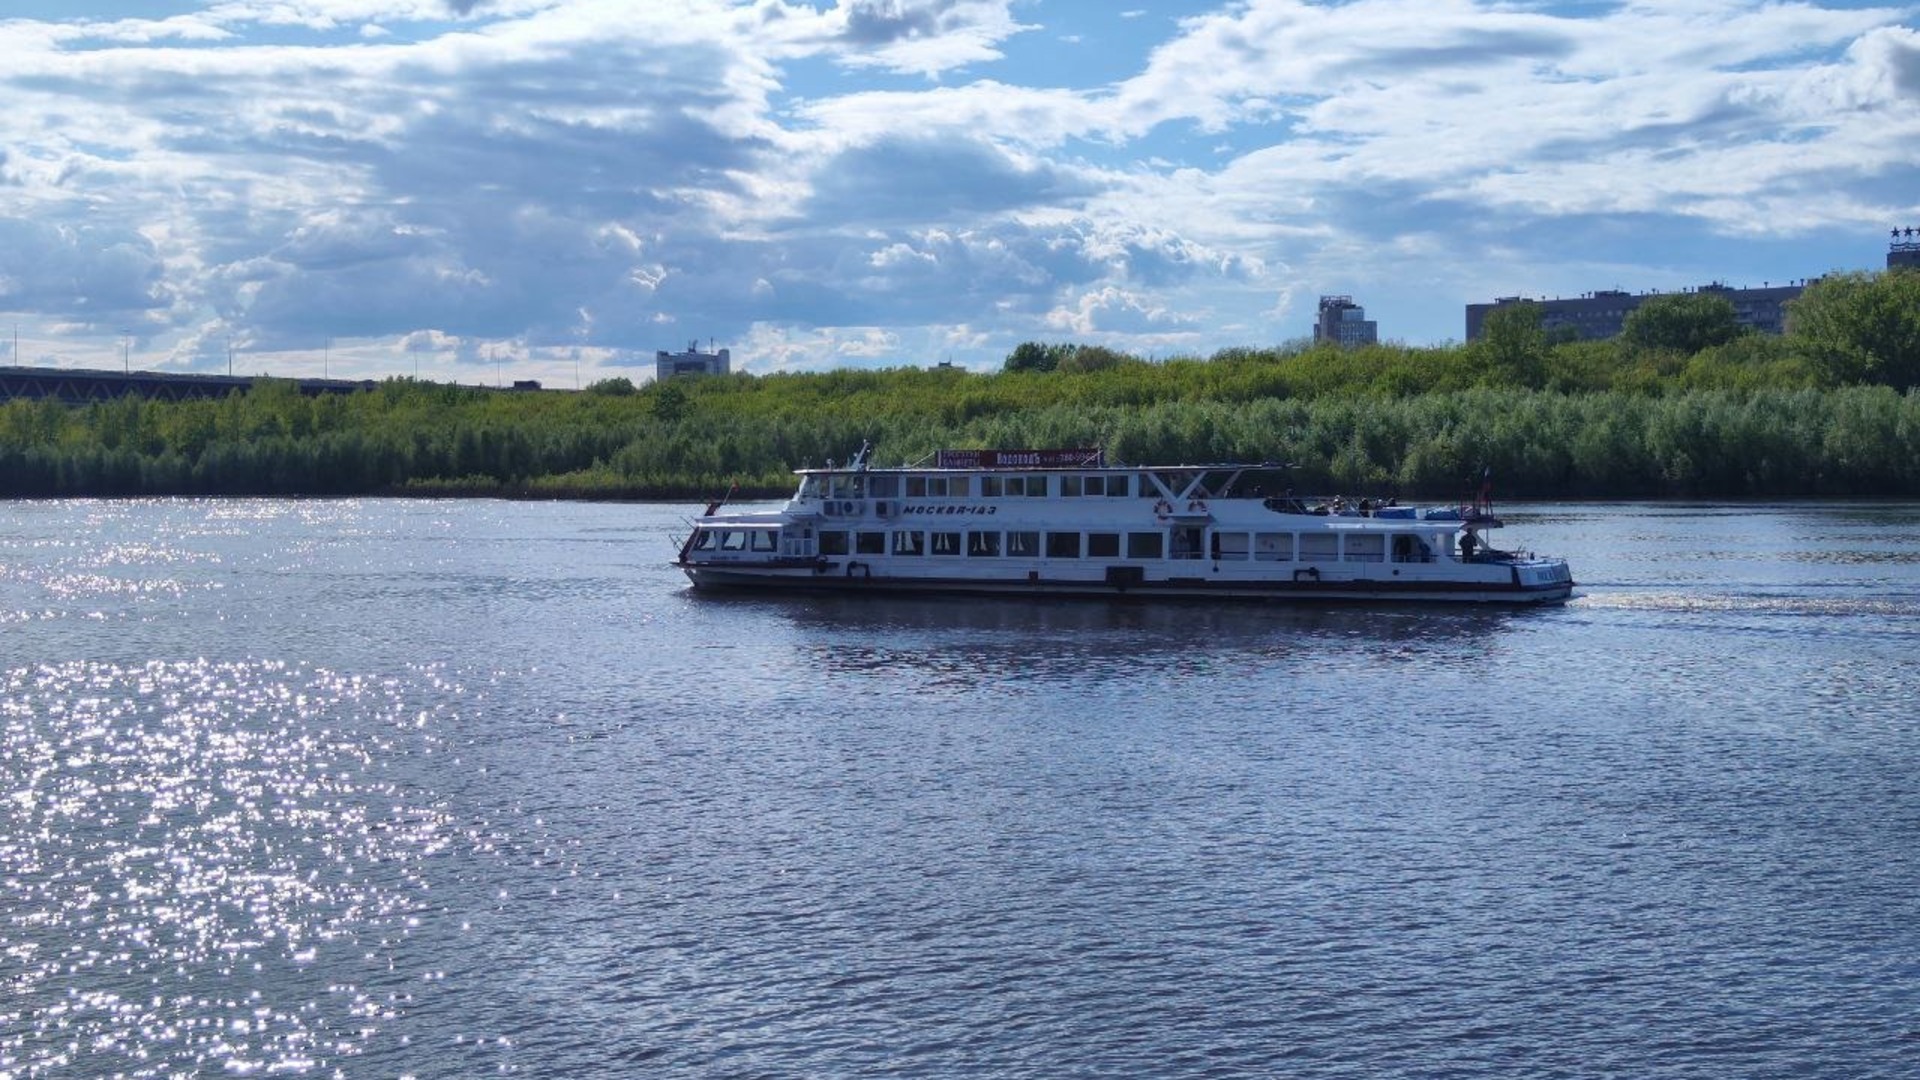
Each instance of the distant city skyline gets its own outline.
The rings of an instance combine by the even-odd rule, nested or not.
[[[1711,280],[1749,288],[1880,265],[1888,228],[1920,222],[1920,8],[1849,1],[1692,0],[1680,5],[1404,0],[1095,3],[1089,0],[201,0],[10,0],[0,18],[0,363],[236,373],[485,382],[537,379],[552,387],[654,373],[657,353],[693,339],[731,350],[732,370],[754,373],[941,363],[994,371],[1021,341],[1075,342],[1161,358],[1308,338],[1320,295],[1356,296],[1387,340],[1426,345],[1461,340],[1463,305],[1506,295],[1575,296],[1598,289],[1678,291]]]
[[[1641,290],[1599,289],[1571,297],[1544,297],[1521,294],[1465,305],[1465,330],[1467,341],[1479,338],[1486,316],[1504,305],[1529,302],[1539,305],[1543,330],[1568,330],[1585,340],[1607,339],[1622,332],[1626,317],[1648,299],[1662,295],[1711,292],[1724,296],[1732,304],[1738,324],[1762,333],[1779,334],[1787,332],[1788,306],[1819,276],[1783,283],[1763,282],[1759,287],[1734,287],[1718,280],[1681,290]],[[1920,242],[1913,227],[1892,229],[1883,267],[1845,268],[1841,270],[1883,269],[1920,265]]]
[[[1539,308],[1541,329],[1551,334],[1557,331],[1571,332],[1579,340],[1606,340],[1623,332],[1627,317],[1642,304],[1659,296],[1709,292],[1724,297],[1733,308],[1735,321],[1741,326],[1763,333],[1779,335],[1786,331],[1787,305],[1805,291],[1804,281],[1790,284],[1755,288],[1734,288],[1714,283],[1673,293],[1651,292],[1630,293],[1624,290],[1601,290],[1575,297],[1536,298],[1513,296],[1465,306],[1465,338],[1470,341],[1481,338],[1486,317],[1498,309],[1519,304],[1533,304]]]

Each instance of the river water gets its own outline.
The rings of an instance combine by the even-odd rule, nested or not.
[[[0,503],[0,1076],[1083,1077],[1913,1077],[1920,1049],[1920,505],[1587,505],[1510,507],[1502,543],[1570,557],[1580,588],[1572,603],[1544,610],[1235,607],[885,599],[720,599],[692,595],[668,563],[685,508],[559,503],[268,500]]]

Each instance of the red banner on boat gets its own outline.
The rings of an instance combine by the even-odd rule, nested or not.
[[[1087,468],[1104,467],[1104,453],[1098,448],[1077,448],[1073,449],[1010,450],[939,450],[936,457],[936,467],[943,469]]]

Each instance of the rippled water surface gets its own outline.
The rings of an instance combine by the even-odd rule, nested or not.
[[[1517,507],[1503,541],[1571,557],[1581,590],[1567,606],[1538,611],[694,597],[668,565],[681,508],[471,502],[170,501],[0,503],[0,1076],[667,1076],[1914,1077],[1920,1057],[1920,505]]]

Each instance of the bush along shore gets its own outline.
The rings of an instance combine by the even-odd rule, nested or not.
[[[23,399],[0,405],[0,497],[409,495],[698,500],[732,489],[747,497],[785,494],[792,468],[846,459],[865,441],[885,463],[918,461],[941,447],[1102,446],[1112,460],[1136,463],[1259,461],[1295,463],[1300,490],[1376,492],[1437,499],[1490,472],[1505,495],[1536,498],[1783,497],[1914,498],[1920,485],[1920,272],[1832,276],[1807,290],[1784,337],[1743,333],[1726,310],[1688,295],[1642,305],[1617,340],[1557,341],[1528,304],[1497,311],[1478,341],[1433,348],[1288,346],[1151,362],[1096,346],[1023,344],[997,373],[910,367],[761,376],[691,377],[638,387],[616,378],[575,393],[506,393],[397,379],[354,394],[304,397],[293,383],[266,381],[224,400],[160,402],[129,397],[80,407]]]

